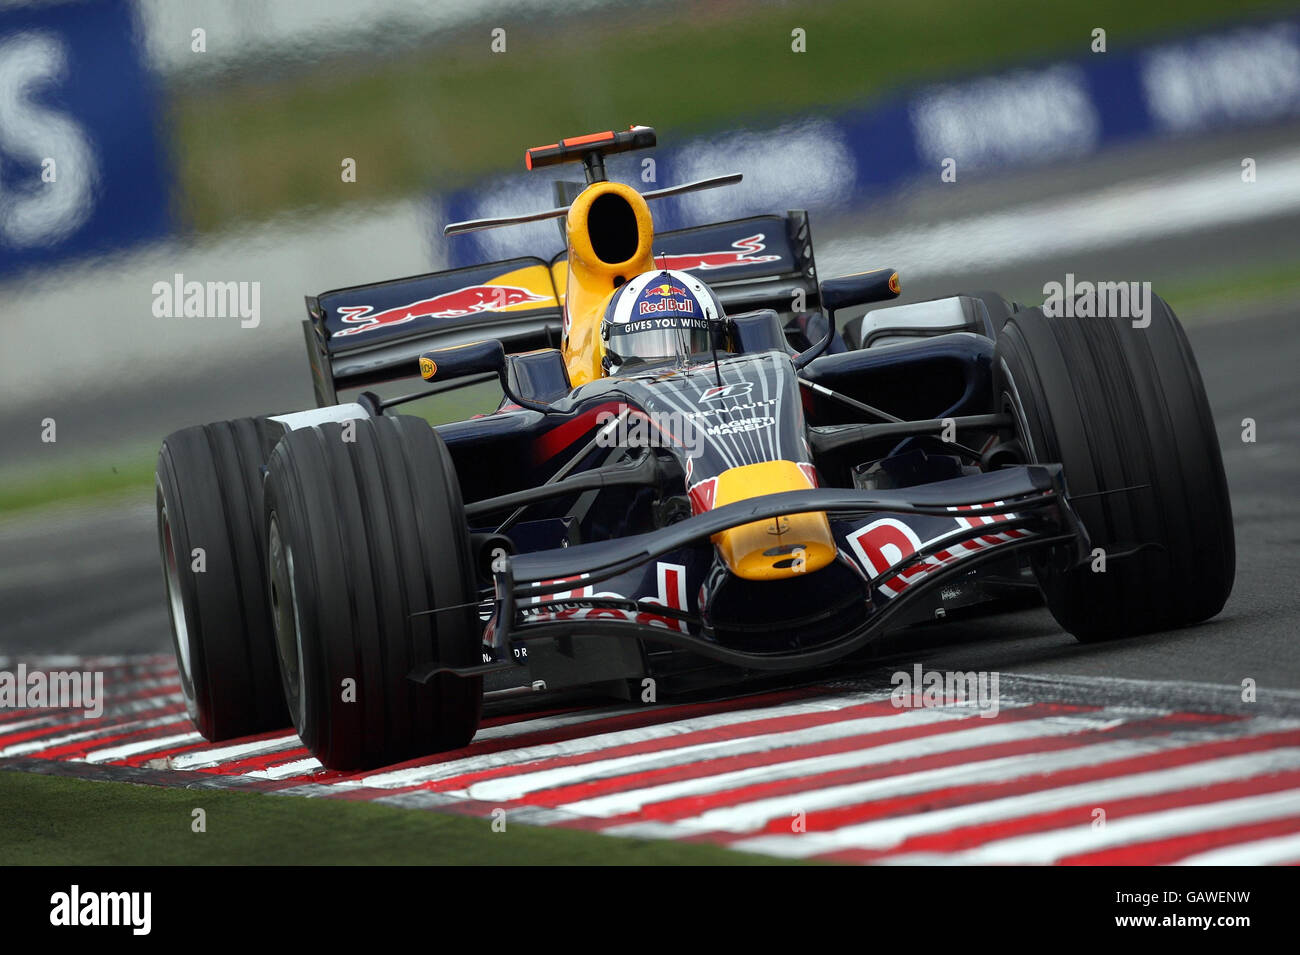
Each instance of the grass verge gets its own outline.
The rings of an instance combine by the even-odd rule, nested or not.
[[[533,827],[507,822],[505,832],[493,832],[490,821],[447,813],[402,809],[369,803],[288,797],[229,791],[172,789],[115,782],[101,782],[0,770],[0,865],[413,864],[442,865],[703,865],[770,864],[781,861],[702,844],[616,838],[580,831]],[[206,812],[206,833],[191,831],[196,807]]]
[[[80,501],[99,496],[109,497],[130,492],[145,492],[153,485],[156,456],[151,454],[130,457],[116,463],[83,463],[60,468],[48,467],[7,476],[0,485],[0,515],[7,515],[65,501]]]
[[[1300,297],[1300,268],[1292,259],[1262,264],[1253,268],[1191,273],[1178,271],[1152,277],[1152,291],[1168,301],[1183,321],[1189,316],[1197,323],[1222,311],[1225,318],[1237,317],[1290,297]],[[1027,305],[1038,305],[1045,296],[1041,287],[1012,290],[1006,293],[1008,297]]]

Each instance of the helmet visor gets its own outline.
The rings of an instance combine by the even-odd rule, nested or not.
[[[638,319],[611,327],[607,350],[611,357],[621,362],[634,358],[649,361],[710,352],[710,329],[708,319],[702,316],[682,315],[665,315]]]

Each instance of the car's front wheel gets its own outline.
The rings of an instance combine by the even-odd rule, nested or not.
[[[1208,619],[1221,611],[1231,590],[1235,571],[1235,546],[1230,502],[1217,435],[1195,359],[1177,317],[1164,300],[1152,295],[1148,326],[1137,327],[1127,319],[1050,317],[1040,308],[1023,309],[1008,316],[997,341],[995,393],[1017,421],[1017,435],[1030,461],[1062,463],[1070,501],[1089,533],[1093,552],[1089,562],[1071,567],[1050,559],[1035,567],[1049,607],[1061,626],[1083,641],[1096,641],[1188,625]]]
[[[368,768],[466,745],[477,730],[482,701],[482,679],[439,674],[423,685],[408,676],[436,665],[465,666],[480,662],[481,629],[469,536],[456,475],[442,438],[421,418],[404,417],[360,419],[345,426],[335,423],[290,432],[278,445],[269,463],[265,504],[269,586],[286,701],[302,741],[327,768]]]

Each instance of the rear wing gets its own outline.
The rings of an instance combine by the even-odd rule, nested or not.
[[[304,329],[317,402],[322,406],[338,403],[338,391],[416,376],[420,352],[487,339],[501,340],[509,354],[560,345],[563,331],[563,306],[567,273],[564,253],[549,262],[531,256],[330,291],[306,299],[308,317]],[[713,288],[730,314],[768,307],[784,313],[818,308],[818,287],[807,213],[795,210],[784,216],[766,215],[661,233],[654,238],[655,265],[693,272]]]
[[[494,263],[334,290],[306,299],[308,317],[304,327],[317,402],[322,406],[337,403],[338,391],[416,376],[418,355],[428,349],[450,347],[484,339],[499,339],[511,353],[560,345],[562,330],[562,307],[545,260],[523,257]]]
[[[766,215],[659,233],[652,244],[655,267],[684,270],[696,275],[713,289],[730,315],[769,307],[781,313],[817,310],[820,301],[810,228],[806,211],[791,211],[784,216]],[[565,291],[567,253],[561,253],[551,260],[552,279],[562,300]]]

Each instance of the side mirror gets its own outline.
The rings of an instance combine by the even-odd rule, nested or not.
[[[827,333],[817,344],[811,346],[794,359],[795,368],[800,370],[825,351],[835,333],[834,313],[843,308],[897,298],[901,291],[897,271],[888,267],[855,274],[828,279],[819,285],[822,310],[827,316]]]
[[[419,356],[419,366],[421,377],[428,382],[442,382],[474,375],[488,373],[496,374],[504,380],[506,369],[506,357],[503,345],[497,340],[483,340],[464,345],[426,351]]]
[[[500,340],[490,339],[442,349],[429,350],[419,355],[419,366],[421,377],[428,382],[443,382],[488,373],[496,374],[506,396],[519,406],[544,413],[551,410],[548,404],[527,399],[515,393],[509,381],[509,360]]]
[[[843,308],[894,299],[901,293],[897,270],[882,268],[856,274],[828,279],[820,284],[822,306],[826,311],[833,312]]]

